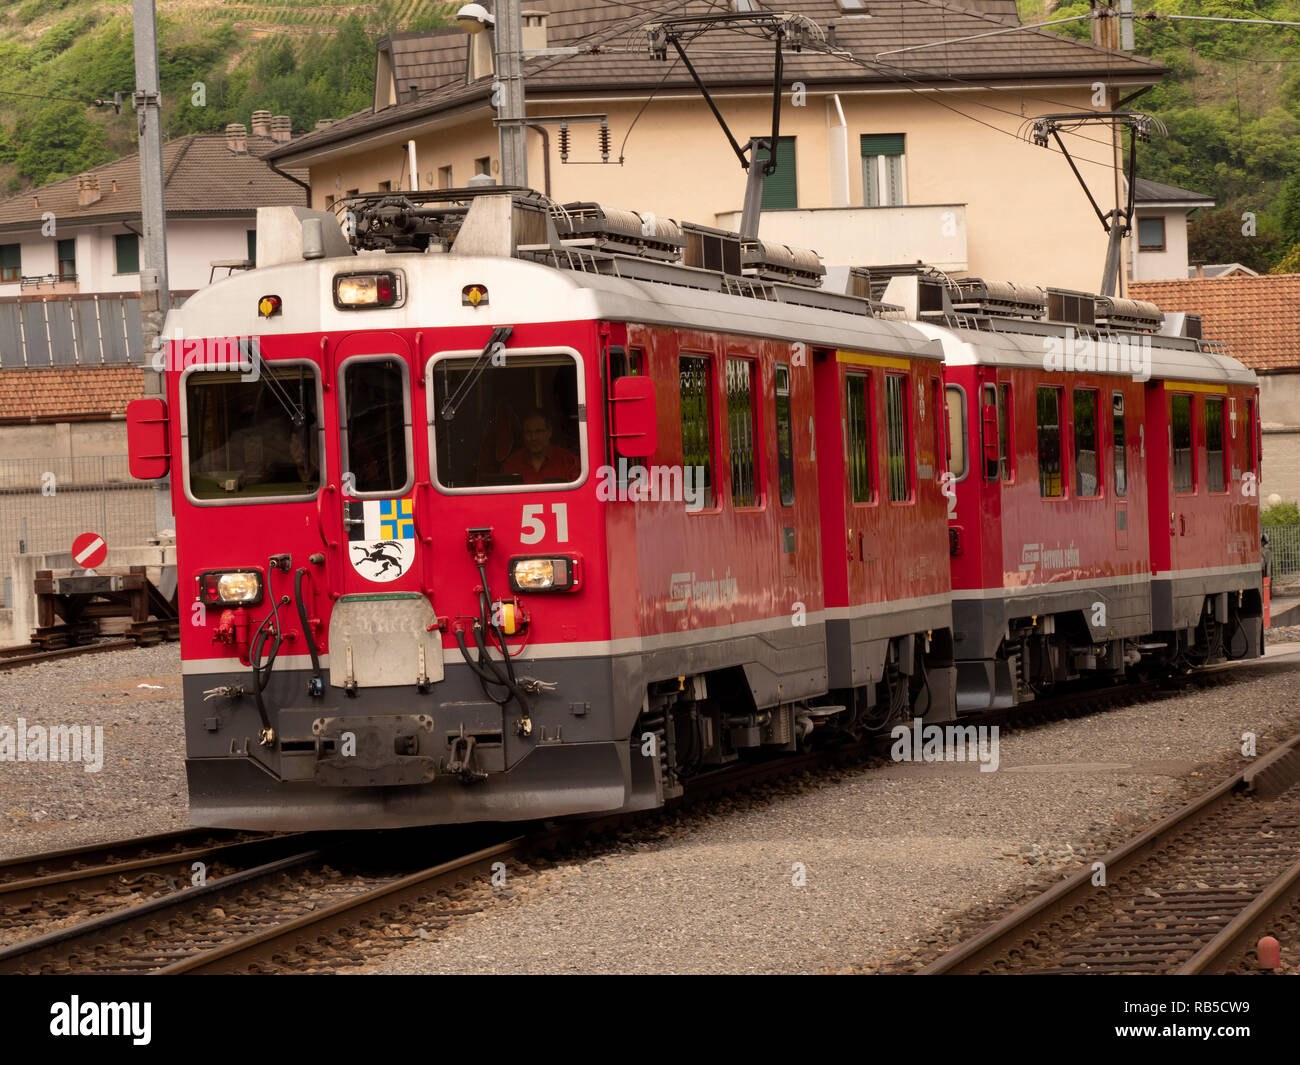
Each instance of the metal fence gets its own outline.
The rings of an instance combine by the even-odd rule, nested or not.
[[[126,455],[47,459],[0,459],[0,578],[8,576],[9,556],[19,553],[40,553],[70,551],[72,540],[83,531],[102,534],[110,547],[140,545],[156,534],[154,484],[135,480],[130,477]]]
[[[1263,526],[1263,532],[1268,535],[1272,561],[1272,574],[1275,579],[1282,576],[1300,574],[1300,526]]]
[[[140,361],[143,346],[138,293],[116,294],[61,294],[0,300],[0,368],[9,369],[29,367],[118,364]],[[192,292],[171,292],[172,306],[180,306]]]

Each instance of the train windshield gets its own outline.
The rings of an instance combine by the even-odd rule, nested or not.
[[[184,384],[187,440],[185,450],[189,491],[198,500],[303,497],[312,495],[320,485],[320,440],[316,372],[305,363],[269,368],[264,365],[257,379],[237,371],[196,371],[189,374]]]
[[[579,481],[583,474],[577,364],[571,356],[563,354],[515,355],[505,352],[505,366],[481,363],[477,356],[444,358],[431,365],[433,410],[432,433],[438,484],[446,490],[525,485],[568,485]],[[454,412],[446,418],[448,400],[455,397]]]

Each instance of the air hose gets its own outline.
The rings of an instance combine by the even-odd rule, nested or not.
[[[309,683],[309,694],[316,697],[323,696],[323,678],[320,665],[318,650],[308,617],[302,592],[303,579],[307,572],[306,568],[298,568],[295,574],[294,591],[298,615],[312,663],[312,677]]]

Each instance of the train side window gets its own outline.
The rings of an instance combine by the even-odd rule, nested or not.
[[[1040,495],[1045,498],[1055,498],[1064,496],[1064,476],[1061,443],[1061,405],[1063,389],[1057,387],[1039,386],[1037,390],[1037,441]]]
[[[756,396],[756,364],[752,359],[728,357],[725,366],[725,376],[732,503],[735,508],[755,507],[761,504],[761,495],[758,479]]]
[[[964,390],[959,385],[946,385],[945,392],[947,459],[947,469],[953,476],[955,480],[961,480],[967,474],[966,451],[966,415]]]
[[[996,481],[999,475],[1000,465],[998,459],[989,460],[987,445],[992,442],[983,438],[992,434],[983,417],[984,410],[991,406],[997,413],[998,395],[996,385],[990,383],[982,386],[981,392],[982,396],[980,417],[981,437],[981,456],[984,469],[984,480],[990,482]],[[992,432],[1000,432],[999,418],[997,419]]]
[[[870,503],[875,501],[874,473],[872,447],[872,429],[870,413],[870,379],[866,373],[847,373],[845,378],[846,440],[848,451],[849,477],[852,501],[856,503]]]
[[[789,364],[777,362],[774,369],[775,414],[777,437],[777,467],[780,504],[786,507],[793,506],[795,499],[795,486],[792,429],[790,373]]]
[[[1002,382],[999,387],[1000,398],[999,413],[999,457],[1001,479],[1008,482],[1012,480],[1012,460],[1014,435],[1013,434],[1011,384]]]
[[[889,496],[891,502],[905,502],[911,499],[911,445],[908,421],[907,378],[898,374],[885,374],[886,437]]]
[[[183,379],[185,410],[184,447],[187,492],[197,501],[309,499],[321,485],[322,448],[316,367],[297,362],[264,366],[259,378],[250,381],[239,371],[187,370]]]
[[[1192,397],[1187,394],[1173,394],[1171,398],[1171,435],[1172,461],[1175,492],[1181,494],[1192,494],[1195,490],[1193,451]]]
[[[702,493],[703,507],[708,509],[714,505],[713,472],[713,407],[711,361],[707,356],[680,355],[679,360],[679,388],[681,400],[681,430],[683,467],[694,467],[695,483]]]
[[[1221,493],[1226,491],[1226,482],[1224,434],[1224,399],[1207,397],[1205,401],[1205,431],[1207,462],[1207,491]]]
[[[1094,389],[1074,389],[1073,394],[1075,490],[1079,497],[1096,497],[1101,494],[1100,467],[1098,460],[1098,392]]]
[[[1114,392],[1112,398],[1114,490],[1117,497],[1124,497],[1127,493],[1126,420],[1125,415],[1124,396],[1122,392]]]
[[[340,447],[344,483],[351,481],[348,494],[358,496],[404,494],[410,487],[411,478],[409,392],[406,362],[399,358],[362,356],[344,361],[341,377],[341,418]]]

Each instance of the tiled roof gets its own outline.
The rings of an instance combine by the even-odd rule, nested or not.
[[[1015,23],[1013,0],[864,0],[863,12],[842,8],[838,0],[787,0],[774,8],[803,15],[828,34],[828,43],[848,57],[806,51],[785,54],[785,84],[801,79],[810,87],[846,87],[863,84],[952,87],[1041,80],[1120,80],[1132,84],[1155,84],[1166,70],[1157,62],[1040,30],[1027,30],[922,48],[916,46],[1002,30]],[[723,8],[712,0],[659,0],[655,4],[573,0],[528,0],[528,7],[548,11],[547,45],[581,47],[581,55],[526,59],[527,93],[538,100],[550,93],[642,93],[655,88],[694,88],[689,74],[670,48],[667,62],[650,57],[644,25],[657,19],[719,12]],[[376,112],[366,109],[272,150],[271,159],[294,158],[298,153],[343,141],[358,133],[433,115],[488,95],[491,76],[466,84],[467,37],[458,30],[445,28],[429,32],[393,35],[380,43],[391,48],[399,103]],[[715,32],[686,50],[707,85],[713,88],[767,86],[772,80],[772,45],[734,32]],[[409,102],[406,92],[411,84],[418,86],[419,98]]]
[[[168,216],[241,216],[251,214],[257,207],[305,203],[305,189],[273,171],[262,157],[278,144],[267,137],[247,136],[248,154],[238,156],[227,147],[225,134],[195,134],[173,140],[163,145],[164,198]],[[0,230],[14,230],[40,225],[44,213],[52,210],[60,223],[90,223],[140,217],[141,211],[139,156],[135,153],[84,172],[98,178],[100,200],[86,207],[79,206],[79,176],[72,176],[0,201]],[[289,170],[295,177],[306,181],[307,173]]]
[[[1216,200],[1211,196],[1141,178],[1136,178],[1134,183],[1135,187],[1135,204],[1179,203],[1198,202],[1208,206],[1213,206]]]
[[[143,373],[138,365],[54,368],[9,369],[0,371],[0,423],[106,419],[124,414],[128,401],[143,396]]]
[[[1154,302],[1162,311],[1198,313],[1203,317],[1203,334],[1208,339],[1228,342],[1230,355],[1257,371],[1300,371],[1300,274],[1285,274],[1131,282],[1127,293],[1130,298]]]

